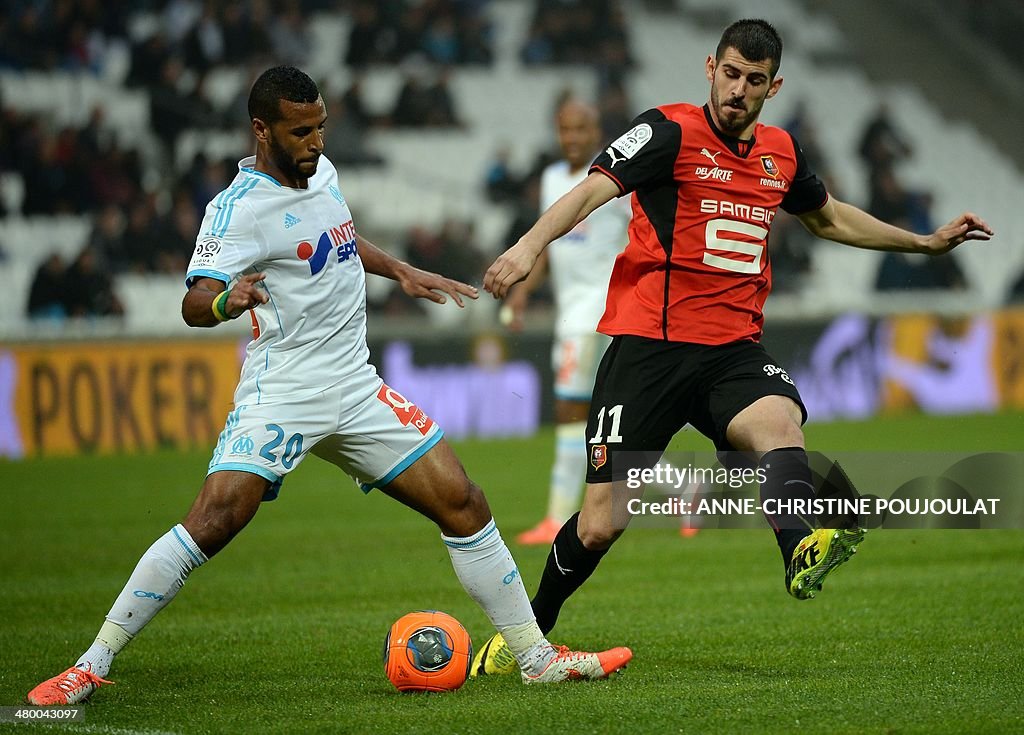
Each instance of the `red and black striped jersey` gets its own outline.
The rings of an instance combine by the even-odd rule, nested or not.
[[[797,215],[822,207],[829,197],[821,180],[809,169],[796,140],[782,128],[758,124],[750,140],[740,140],[721,133],[712,120],[709,108],[674,103],[649,110],[634,119],[632,128],[614,141],[596,158],[589,171],[602,173],[616,183],[622,194],[632,193],[632,213],[628,245],[616,260],[608,291],[605,311],[597,330],[608,335],[633,335],[673,341],[715,345],[744,340],[757,341],[762,333],[764,303],[771,288],[771,271],[767,248],[769,232],[778,208]]]

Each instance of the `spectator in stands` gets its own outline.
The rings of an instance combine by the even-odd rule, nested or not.
[[[492,160],[488,165],[485,177],[485,184],[487,195],[489,200],[496,203],[515,201],[522,189],[522,183],[512,171],[510,163],[511,150],[507,144],[502,144],[496,151]]]
[[[361,73],[357,73],[352,78],[349,86],[342,95],[340,99],[344,106],[347,114],[351,119],[353,123],[363,129],[367,129],[378,123],[375,116],[367,108],[363,94],[364,79]]]
[[[430,112],[429,108],[431,103],[425,82],[423,68],[419,63],[406,63],[403,74],[403,81],[390,115],[390,122],[395,127],[423,127]]]
[[[43,260],[33,277],[27,305],[27,315],[33,319],[62,319],[66,314],[64,300],[66,279],[64,262],[58,253],[52,253]]]
[[[455,106],[454,98],[450,87],[451,71],[450,67],[443,67],[437,75],[433,84],[427,88],[427,97],[429,101],[429,109],[426,121],[427,127],[461,127],[462,123],[459,121]]]
[[[353,18],[344,61],[347,66],[359,69],[371,64],[384,62],[390,60],[395,41],[395,30],[386,26],[382,18],[381,10],[377,3],[371,0],[357,0],[352,9]]]
[[[179,186],[174,195],[171,209],[165,216],[157,218],[153,229],[158,237],[150,243],[151,252],[147,264],[149,270],[170,275],[177,275],[186,270],[195,246],[196,234],[199,228],[200,219],[193,205],[190,192],[185,186]]]
[[[159,83],[149,88],[150,104],[150,123],[154,132],[169,150],[173,150],[179,134],[189,127],[193,120],[193,101],[181,90],[185,68],[181,60],[176,57],[171,57],[164,62],[161,68]]]
[[[527,40],[521,51],[520,57],[527,65],[556,64],[591,64],[599,67],[628,66],[631,62],[624,16],[617,0],[561,0],[555,2],[537,0]]]
[[[114,316],[124,315],[123,307],[114,292],[112,280],[108,272],[100,268],[96,254],[91,248],[86,247],[79,254],[67,272],[64,289],[66,313],[71,317]]]
[[[92,195],[93,205],[112,204],[127,208],[139,195],[142,190],[142,175],[143,165],[137,149],[126,151],[117,144],[116,140],[112,140],[108,146],[92,155],[87,164],[88,185],[86,189]]]
[[[369,146],[367,139],[367,130],[358,117],[352,114],[345,103],[345,96],[328,101],[328,121],[324,144],[325,148],[324,152],[336,166],[378,166],[384,164],[384,159]]]
[[[243,64],[256,55],[265,54],[272,46],[267,30],[272,23],[269,8],[264,0],[252,0],[248,3],[243,3],[237,0],[225,4],[220,17],[224,35],[225,49],[224,62],[231,64]]]
[[[203,5],[201,15],[184,38],[182,46],[185,62],[189,67],[204,73],[225,59],[225,44],[224,33],[218,17],[218,10],[217,3],[208,0]]]
[[[152,271],[153,267],[151,244],[161,237],[156,224],[155,210],[149,198],[141,197],[132,206],[129,212],[127,224],[117,246],[109,255],[111,269],[115,273],[129,272],[144,273]]]
[[[884,222],[906,228],[910,217],[910,195],[904,188],[890,168],[884,167],[874,171],[871,178],[870,189],[870,197],[867,210],[870,214]]]
[[[195,155],[186,179],[192,192],[192,199],[193,207],[199,217],[203,215],[206,205],[219,192],[224,190],[231,179],[229,173],[234,167],[234,161],[229,169],[228,161],[220,159],[208,159],[204,153],[200,152]]]
[[[396,100],[390,119],[394,127],[454,127],[460,124],[455,111],[453,98],[448,84],[450,76],[449,69],[443,69],[437,76],[433,83],[428,85],[421,60],[408,59],[405,64],[404,82]]]
[[[467,221],[450,218],[445,221],[439,233],[432,233],[422,227],[414,227],[409,233],[406,245],[407,259],[410,264],[418,268],[425,269],[431,266],[443,265],[447,273],[460,274],[461,277],[449,276],[456,280],[468,280],[479,279],[484,260],[482,255],[473,242],[473,225]]]
[[[461,17],[458,25],[459,47],[459,54],[458,63],[472,65],[490,65],[493,61],[493,33],[491,25],[479,10]]]
[[[927,255],[887,252],[882,259],[875,281],[875,289],[881,291],[948,289],[961,290],[967,288],[967,281],[955,257],[932,258]]]
[[[458,63],[460,59],[460,47],[455,18],[452,14],[446,13],[437,16],[429,24],[422,35],[421,46],[424,53],[435,63],[446,65]]]
[[[891,120],[888,107],[884,102],[878,107],[875,115],[867,124],[862,134],[858,149],[861,157],[867,165],[872,179],[881,171],[891,170],[894,164],[912,155],[912,148],[907,140]]]
[[[598,106],[601,118],[602,133],[605,141],[611,141],[623,131],[629,129],[631,122],[636,114],[631,105],[625,83],[619,75],[608,79],[604,85],[599,95]]]
[[[68,180],[67,172],[63,168],[60,163],[56,136],[47,130],[41,119],[34,118],[24,131],[24,136],[18,144],[21,150],[17,167],[23,179],[24,193],[22,212],[26,215],[49,214],[73,211],[72,201],[74,194]]]
[[[289,0],[270,26],[269,34],[271,39],[274,56],[277,63],[299,66],[303,66],[308,59],[312,43],[308,27],[300,3],[296,0]]]
[[[824,180],[830,191],[835,191],[835,186],[827,158],[817,136],[817,129],[812,116],[808,108],[806,100],[800,98],[797,102],[789,119],[783,126],[785,130],[798,140],[808,165],[813,170]]]
[[[875,290],[962,289],[967,288],[967,281],[955,257],[935,258],[913,254],[886,252],[882,258],[875,282]],[[891,167],[885,165],[875,171],[868,211],[882,221],[922,234],[932,232],[933,226],[930,209],[932,198],[928,192],[910,192],[902,186]]]
[[[87,246],[96,253],[102,267],[113,271],[120,270],[118,261],[122,259],[123,255],[121,251],[125,226],[125,219],[121,207],[112,203],[103,207],[95,217],[93,227],[87,241]]]
[[[129,86],[136,86],[146,88],[156,86],[161,80],[162,70],[167,60],[171,58],[173,50],[168,40],[162,33],[158,31],[132,46],[130,71],[126,81]]]

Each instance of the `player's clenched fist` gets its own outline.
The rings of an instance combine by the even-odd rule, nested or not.
[[[525,278],[531,271],[539,255],[539,251],[521,239],[518,243],[498,257],[485,274],[484,283],[484,289],[489,292],[496,298],[503,298],[511,286]]]

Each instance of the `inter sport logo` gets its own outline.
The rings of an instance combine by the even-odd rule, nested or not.
[[[315,250],[309,241],[303,241],[298,244],[296,252],[298,258],[309,263],[311,276],[319,274],[327,264],[330,252],[335,251],[339,263],[345,262],[358,254],[355,228],[351,219],[346,222],[331,228],[320,235]]]
[[[300,242],[297,248],[297,254],[300,259],[308,262],[311,271],[311,275],[316,275],[322,271],[326,264],[329,255],[332,249],[332,242],[327,232],[323,232],[318,240],[315,250],[311,244],[307,241]]]

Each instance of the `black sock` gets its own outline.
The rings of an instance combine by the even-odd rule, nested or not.
[[[563,526],[557,535],[548,557],[538,590],[531,603],[539,627],[545,635],[553,629],[563,604],[591,575],[608,549],[592,551],[585,548],[578,535],[578,513],[575,513]]]
[[[799,499],[814,500],[815,494],[806,452],[798,446],[771,450],[763,455],[758,466],[765,471],[765,479],[760,488],[762,509],[770,498],[775,502]],[[809,513],[777,512],[769,513],[764,513],[775,533],[784,563],[788,567],[794,551],[801,541],[815,526],[814,516]]]

